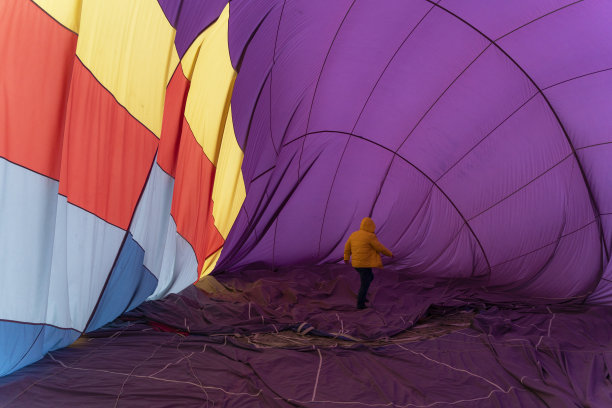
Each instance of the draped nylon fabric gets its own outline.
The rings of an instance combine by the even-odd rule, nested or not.
[[[181,20],[181,14],[167,15],[158,2],[88,1],[42,2],[10,1],[1,5],[2,69],[1,73],[3,94],[0,148],[0,224],[2,231],[0,243],[0,374],[6,374],[39,359],[49,350],[68,345],[83,332],[94,330],[144,301],[180,291],[212,270],[245,195],[241,172],[242,154],[233,132],[230,98],[236,74],[231,64],[227,41],[229,8],[225,1],[209,2],[196,22]]]
[[[607,116],[612,62],[609,39],[611,5],[601,1],[532,3],[520,2],[504,15],[494,3],[478,1],[391,1],[381,4],[347,1],[332,2],[286,2],[281,5],[271,2],[262,21],[260,3],[233,1],[230,33],[249,22],[256,30],[253,37],[230,35],[232,59],[241,65],[232,100],[236,136],[245,150],[244,172],[248,195],[220,259],[220,269],[262,261],[275,266],[339,261],[343,243],[365,215],[375,219],[379,239],[397,256],[387,267],[414,275],[486,278],[488,286],[520,296],[555,300],[593,296],[603,302],[609,292],[604,273],[610,252],[611,122]]]
[[[602,0],[495,3],[487,0],[291,1],[287,0],[179,1],[8,0],[0,5],[0,192],[0,376],[34,362],[50,350],[70,344],[83,332],[94,330],[142,302],[178,292],[208,273],[239,270],[255,265],[272,268],[340,262],[345,240],[366,215],[375,219],[378,239],[395,254],[384,268],[412,277],[479,279],[486,290],[540,303],[570,301],[612,304],[612,126],[609,113],[612,109],[612,3]]]

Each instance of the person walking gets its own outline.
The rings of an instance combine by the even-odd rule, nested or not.
[[[379,242],[375,233],[375,223],[371,218],[365,217],[361,222],[360,229],[352,233],[349,237],[345,245],[344,254],[344,262],[349,265],[349,260],[360,276],[361,285],[359,291],[357,301],[357,309],[364,309],[367,301],[367,292],[373,279],[373,275],[372,268],[383,268],[380,253],[393,258],[393,254],[383,245]]]

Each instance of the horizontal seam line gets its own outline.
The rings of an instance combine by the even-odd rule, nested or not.
[[[531,180],[526,184],[518,188],[518,189],[507,195],[482,211],[471,217],[468,221],[470,221],[476,218],[495,207],[511,197],[524,189],[528,186],[544,176],[567,160],[571,157],[575,156],[571,153],[565,157],[543,172]]]
[[[564,9],[574,5],[578,3],[580,3],[584,0],[579,0],[572,3],[567,4],[562,7],[559,8],[551,11],[532,20],[531,20],[524,24],[516,28],[497,38],[493,41],[497,41],[523,28],[535,22]]]
[[[30,0],[30,3],[34,4],[34,5],[48,16],[58,24],[65,29],[78,36],[78,33],[74,31],[62,23],[53,16],[46,10],[42,7],[32,0]]]
[[[561,236],[557,239],[531,251],[517,256],[513,258],[507,260],[494,265],[491,267],[493,268],[498,266],[515,260],[531,254],[545,248],[558,242],[562,239],[566,237],[582,230],[586,228],[597,221],[595,219],[577,229]]]
[[[28,171],[41,176],[45,178],[59,183],[59,180],[53,177],[37,171],[29,168],[26,166],[22,164],[16,162],[8,158],[4,155],[0,155],[0,159],[2,159],[9,163]]]
[[[32,322],[20,321],[8,319],[0,319],[0,322],[5,322],[19,324],[23,324],[41,326],[47,326],[63,330],[69,330],[74,331],[79,333],[83,333],[80,330],[68,327],[62,327],[48,323],[40,323]]]
[[[117,97],[101,82],[91,70],[80,58],[78,54],[75,54],[75,57],[79,62],[85,69],[104,90],[114,99],[116,103],[124,109],[126,113],[142,126],[145,129],[157,140],[159,140],[161,136],[159,137],[140,120],[133,115],[128,109],[128,108],[118,101]],[[166,85],[167,89],[167,87],[170,81]]]
[[[611,68],[608,68],[591,72],[574,77],[561,81],[543,88],[542,87],[542,91],[547,90],[554,87],[565,83],[568,82],[586,77],[600,73],[605,72],[612,70],[612,66]]]

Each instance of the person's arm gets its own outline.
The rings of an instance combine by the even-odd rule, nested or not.
[[[374,249],[378,252],[383,254],[389,257],[393,257],[393,254],[383,245],[379,242],[376,236],[375,235],[370,243]]]
[[[345,264],[348,264],[350,259],[351,253],[351,245],[350,243],[351,239],[350,236],[345,245],[344,252],[344,260]]]

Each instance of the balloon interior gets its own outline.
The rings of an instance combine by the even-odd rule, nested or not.
[[[611,406],[612,280],[612,3],[606,1],[372,0],[94,1],[9,0],[0,4],[0,371],[0,406],[205,406],[209,404],[229,406]],[[343,258],[345,244],[365,216],[374,220],[377,239],[392,252],[374,272],[365,309],[356,309],[359,275]]]

